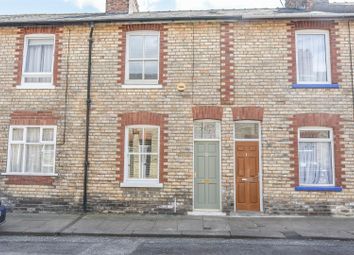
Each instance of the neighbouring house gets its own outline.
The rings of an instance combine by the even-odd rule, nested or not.
[[[139,12],[136,0],[107,0],[107,13],[81,14],[50,14],[0,16],[0,199],[15,211],[84,211],[130,213],[232,213],[240,211],[254,211],[269,214],[333,215],[354,215],[354,129],[353,72],[354,4],[331,4],[323,0],[286,0],[284,8],[262,9],[150,12]]]

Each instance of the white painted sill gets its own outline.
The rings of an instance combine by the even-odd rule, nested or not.
[[[21,173],[1,173],[2,176],[16,176],[33,177],[56,177],[60,175],[56,173],[52,174],[37,174]]]
[[[16,86],[17,89],[34,90],[51,90],[55,89],[55,86],[54,85],[50,85],[34,84],[29,85],[27,84],[23,84]]]
[[[162,89],[163,87],[163,86],[159,84],[155,85],[148,84],[144,85],[125,84],[124,83],[121,87],[124,89]]]
[[[124,182],[126,183],[121,183],[120,186],[122,188],[163,188],[163,184],[159,183],[151,183],[135,182]]]

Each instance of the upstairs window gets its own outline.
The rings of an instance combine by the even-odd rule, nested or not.
[[[159,43],[160,39],[159,32],[149,31],[142,31],[134,32],[136,31],[127,33],[126,68],[126,79],[125,83],[129,85],[157,85],[159,77],[159,58],[160,54]]]
[[[301,128],[299,131],[299,159],[300,181],[300,186],[334,186],[334,159],[333,138],[332,129],[322,128]]]
[[[23,66],[22,85],[29,86],[35,86],[39,87],[44,86],[49,86],[53,85],[53,75],[54,53],[54,49],[55,35],[30,35],[25,37],[25,45]]]
[[[330,54],[329,31],[323,30],[300,30],[296,32],[296,47],[297,69],[297,82],[300,84],[331,84],[331,73]]]
[[[7,171],[9,174],[30,175],[47,175],[54,174],[56,138],[56,127],[52,126],[12,126],[10,129],[9,148],[8,157],[8,164]]]

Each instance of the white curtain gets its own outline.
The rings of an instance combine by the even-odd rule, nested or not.
[[[42,148],[42,160],[41,164],[42,168],[41,168],[43,173],[51,173],[53,172],[53,168],[54,158],[55,157],[54,152],[54,145],[44,145]]]
[[[27,128],[27,138],[26,136],[27,143],[32,143],[26,145],[26,163],[25,170],[26,172],[35,173],[40,173],[41,171],[41,155],[42,145],[38,144],[40,141],[40,128]]]
[[[26,66],[25,71],[29,73],[49,73],[52,71],[53,49],[53,44],[48,44],[51,42],[43,42],[43,40],[29,40],[27,51]]]
[[[332,158],[331,147],[331,143],[327,142],[319,142],[315,143],[307,142],[301,142],[299,146],[299,157],[300,179],[300,184],[304,185],[325,184],[333,184]]]
[[[23,151],[23,145],[21,144],[12,144],[11,147],[11,158],[10,171],[13,172],[17,173],[18,172],[22,172]]]
[[[298,34],[297,37],[297,46],[298,68],[299,82],[328,82],[326,51],[326,38],[324,34]]]

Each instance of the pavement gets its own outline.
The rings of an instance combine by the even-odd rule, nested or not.
[[[52,235],[59,236],[76,235],[80,236],[125,237],[170,237],[179,238],[184,237],[207,238],[232,238],[236,239],[243,238],[291,239],[300,240],[314,239],[319,240],[349,240],[354,241],[354,218],[348,217],[266,217],[262,216],[256,217],[223,217],[201,216],[145,215],[125,215],[103,214],[27,214],[9,213],[7,217],[7,222],[0,226],[0,235],[34,235],[45,236]]]

